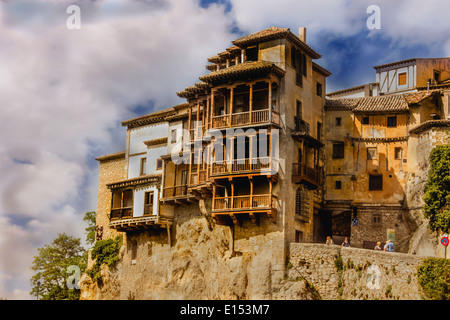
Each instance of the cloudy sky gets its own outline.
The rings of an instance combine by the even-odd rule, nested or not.
[[[327,84],[327,92],[374,81],[375,73],[372,67],[383,63],[415,57],[450,57],[449,21],[450,2],[446,0],[382,0],[378,1],[322,0],[307,1],[299,0],[98,0],[94,1],[38,0],[2,0],[0,4],[0,263],[0,297],[11,299],[31,299],[29,281],[32,274],[30,267],[37,248],[49,243],[61,232],[84,239],[84,212],[96,210],[98,167],[94,157],[125,150],[125,130],[120,125],[121,121],[184,102],[174,93],[198,81],[198,77],[206,73],[207,58],[229,47],[234,38],[272,26],[289,27],[295,34],[300,26],[307,26],[307,43],[324,56],[317,62],[333,73]],[[381,8],[381,30],[368,30],[366,23],[368,18],[367,7],[374,4]],[[79,5],[81,16],[81,29],[69,29],[66,24],[72,13],[67,13],[68,5]]]

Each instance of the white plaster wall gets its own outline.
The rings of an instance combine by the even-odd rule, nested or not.
[[[152,146],[148,147],[146,157],[147,157],[147,161],[146,174],[153,174],[158,173],[162,174],[162,169],[156,171],[157,159],[160,159],[162,155],[164,155],[168,154],[168,147],[165,145],[159,145],[157,146]]]
[[[133,206],[133,217],[138,217],[143,216],[144,206],[144,202],[145,192],[149,191],[153,191],[154,193],[153,210],[153,215],[157,215],[158,214],[159,198],[159,191],[156,186],[147,186],[147,187],[135,189],[134,193]]]
[[[138,153],[147,152],[147,146],[142,142],[149,140],[157,139],[169,136],[168,135],[168,123],[159,123],[151,125],[130,129],[130,141],[129,154],[132,155]]]
[[[171,154],[172,152],[176,153],[181,151],[181,146],[183,131],[182,132],[183,127],[183,123],[182,121],[179,121],[175,122],[171,122],[169,126],[168,127],[167,133],[168,139],[167,150],[167,154]],[[177,142],[173,143],[171,141],[171,134],[172,130],[177,130]]]

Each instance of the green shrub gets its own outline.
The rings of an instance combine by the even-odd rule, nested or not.
[[[426,296],[426,298],[434,300],[450,300],[450,260],[441,258],[427,258],[422,261],[421,265],[418,266],[418,281],[422,288]]]
[[[94,261],[95,258],[95,263],[91,269],[86,270],[87,274],[91,277],[93,281],[99,284],[102,284],[101,270],[100,267],[103,263],[104,264],[111,268],[114,266],[119,259],[119,251],[122,245],[122,236],[118,236],[114,239],[107,239],[96,242],[91,252],[91,256]]]

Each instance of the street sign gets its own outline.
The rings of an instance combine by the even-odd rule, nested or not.
[[[449,238],[447,237],[442,237],[441,240],[441,244],[445,246],[448,246],[449,244]]]

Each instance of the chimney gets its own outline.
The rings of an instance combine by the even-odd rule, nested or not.
[[[300,39],[301,40],[306,43],[306,28],[304,27],[299,27],[298,30],[298,36]]]

